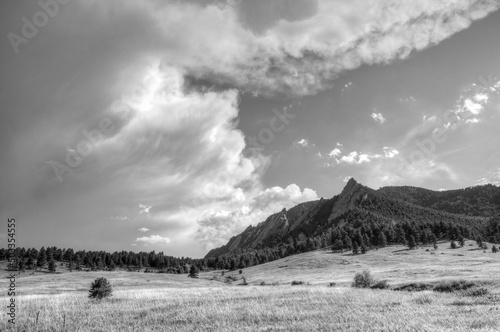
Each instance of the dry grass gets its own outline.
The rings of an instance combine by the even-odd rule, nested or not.
[[[425,331],[499,331],[499,303],[497,298],[467,298],[456,294],[392,292],[394,291],[310,286],[236,287],[218,288],[193,288],[124,290],[116,291],[113,298],[97,303],[90,301],[81,292],[57,295],[35,295],[18,297],[18,303],[21,310],[16,331],[222,331]],[[38,325],[34,315],[40,311]],[[6,329],[4,321],[0,328]]]
[[[15,331],[274,331],[500,331],[500,300],[497,277],[500,271],[500,255],[473,251],[467,246],[454,250],[442,248],[434,256],[423,249],[409,251],[399,246],[372,251],[365,255],[333,254],[322,250],[295,256],[244,270],[244,274],[239,276],[238,271],[225,274],[239,278],[245,276],[250,286],[239,286],[239,280],[227,285],[219,272],[202,273],[199,280],[188,278],[184,275],[174,275],[119,272],[77,272],[52,275],[25,275],[17,280],[17,322]],[[490,291],[481,296],[471,296],[465,293],[399,292],[388,290],[354,289],[349,287],[355,273],[369,268],[376,279],[387,279],[393,285],[411,282],[433,282],[452,279],[462,279],[478,281]],[[114,296],[99,303],[87,299],[87,294],[91,281],[104,275],[114,287]],[[0,322],[0,332],[8,329],[6,315]],[[312,284],[291,286],[293,279]],[[0,305],[5,308],[8,300],[4,295],[0,300]],[[6,289],[6,279],[1,279],[0,287]],[[262,282],[279,286],[257,286]],[[326,286],[335,281],[336,287]]]

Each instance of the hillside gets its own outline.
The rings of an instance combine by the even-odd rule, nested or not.
[[[300,204],[288,210],[284,209],[255,226],[250,226],[240,234],[231,238],[228,243],[207,253],[206,258],[216,257],[236,251],[269,248],[291,242],[317,236],[329,236],[328,232],[337,227],[350,227],[357,228],[377,224],[376,228],[391,227],[399,225],[419,225],[423,228],[435,228],[438,238],[445,235],[450,227],[461,228],[460,233],[465,236],[486,235],[484,229],[490,217],[500,213],[500,188],[492,185],[481,186],[459,190],[437,192],[415,187],[388,187],[374,190],[356,182],[354,179],[350,179],[341,193],[331,198]],[[440,223],[440,227],[430,227],[431,223]]]
[[[420,246],[416,249],[410,251],[406,246],[396,245],[370,251],[365,254],[354,255],[350,252],[341,253],[323,249],[316,250],[291,256],[263,264],[243,269],[241,275],[236,271],[224,273],[225,277],[232,276],[239,280],[244,276],[249,285],[259,285],[263,282],[269,285],[273,284],[284,285],[296,280],[313,285],[327,285],[331,282],[335,282],[339,286],[350,286],[354,274],[368,268],[377,279],[388,280],[391,285],[396,285],[413,282],[436,282],[451,279],[462,279],[493,283],[495,289],[500,287],[497,277],[500,272],[500,254],[481,250],[474,241],[466,241],[463,248],[451,249],[449,242],[439,242],[437,251],[431,246]],[[201,278],[207,279],[220,278],[221,271],[213,271],[200,274]],[[235,284],[241,283],[237,280]]]

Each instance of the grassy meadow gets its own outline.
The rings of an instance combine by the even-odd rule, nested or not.
[[[236,271],[222,275],[221,271],[201,273],[199,279],[191,279],[184,275],[157,274],[117,271],[113,272],[68,272],[53,274],[27,272],[16,279],[17,324],[14,329],[8,325],[6,314],[0,322],[0,330],[17,331],[500,331],[500,255],[475,249],[475,244],[469,240],[463,248],[449,249],[447,243],[440,244],[436,252],[430,247],[408,250],[401,246],[393,246],[359,255],[333,253],[323,250],[298,255],[243,270],[243,274]],[[392,287],[411,282],[437,283],[441,281],[462,279],[473,281],[480,287],[488,289],[488,294],[473,296],[466,292],[440,293],[431,291],[415,292],[350,288],[354,274],[368,268],[376,279],[387,279]],[[108,278],[114,289],[112,297],[99,302],[88,300],[87,295],[91,282],[100,275]],[[0,300],[1,306],[5,309],[9,299],[4,291]],[[7,290],[8,280],[1,278],[0,287]],[[290,286],[293,280],[303,281],[306,285]],[[225,281],[229,275],[234,280],[230,283]],[[244,276],[249,285],[241,285]],[[332,287],[327,286],[332,282],[337,283]]]

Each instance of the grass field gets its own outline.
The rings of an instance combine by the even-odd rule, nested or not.
[[[8,326],[6,314],[0,323],[0,330],[25,331],[500,331],[500,255],[479,250],[469,241],[462,249],[448,249],[448,244],[441,244],[436,253],[429,247],[410,251],[398,245],[361,255],[341,254],[320,250],[245,269],[241,276],[237,271],[224,274],[238,279],[244,275],[250,285],[241,287],[239,279],[228,285],[219,271],[201,273],[199,280],[180,275],[152,274],[130,272],[89,272],[23,275],[16,280],[17,323],[15,330]],[[413,282],[436,282],[444,280],[464,279],[474,281],[489,290],[489,294],[482,296],[467,296],[463,293],[409,292],[386,290],[357,289],[349,287],[355,273],[370,268],[375,278],[388,280],[391,285]],[[98,303],[86,298],[91,281],[99,276],[105,276],[114,287],[113,296]],[[8,281],[3,277],[0,285],[5,291],[0,299],[1,306],[5,309],[9,299],[5,296]],[[292,280],[302,281],[310,285],[290,286]],[[337,283],[336,287],[326,287],[331,282]],[[275,286],[259,286],[263,282]]]

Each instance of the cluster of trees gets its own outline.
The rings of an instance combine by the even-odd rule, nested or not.
[[[234,270],[265,263],[292,255],[310,251],[330,246],[334,252],[351,251],[356,254],[383,247],[389,244],[403,244],[412,249],[420,245],[436,245],[437,241],[447,239],[458,242],[462,246],[466,238],[481,239],[485,238],[475,228],[444,221],[434,222],[413,222],[405,221],[398,223],[391,223],[357,220],[351,223],[340,223],[336,226],[329,229],[322,234],[314,237],[308,237],[303,234],[295,238],[290,238],[284,243],[270,247],[264,247],[252,249],[237,249],[225,254],[205,259],[204,264],[209,269],[225,269]]]
[[[27,249],[20,247],[13,252],[14,258],[17,262],[19,270],[45,268],[52,272],[56,271],[57,266],[56,262],[63,262],[70,271],[86,269],[95,270],[113,270],[117,268],[125,268],[135,270],[145,267],[149,267],[154,268],[160,272],[177,274],[190,272],[191,266],[195,265],[203,267],[203,260],[198,260],[184,257],[178,258],[170,256],[166,256],[163,252],[157,253],[155,251],[134,253],[124,251],[111,253],[103,251],[75,251],[71,248],[67,249],[62,249],[55,247],[43,247],[39,250],[32,248]],[[2,248],[0,251],[0,260],[10,259],[8,250]]]

